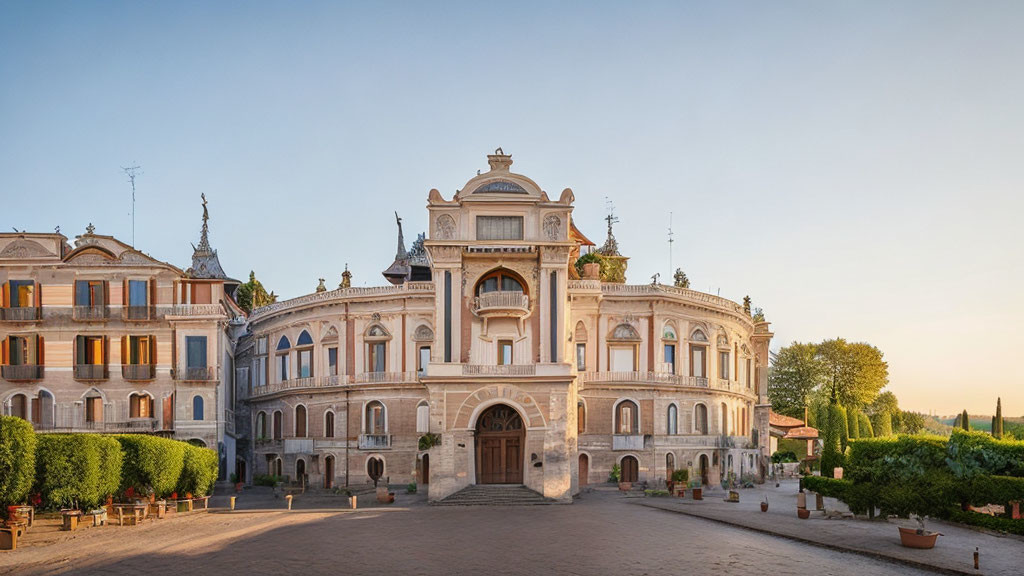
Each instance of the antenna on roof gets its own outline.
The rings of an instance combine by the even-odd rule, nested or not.
[[[134,249],[135,243],[135,180],[136,176],[142,174],[138,165],[127,167],[122,167],[122,169],[128,177],[131,184],[132,192],[132,210],[131,214],[132,218],[132,246]]]
[[[670,210],[670,218],[667,237],[668,235],[669,257],[670,264],[669,268],[670,274],[673,270],[673,253],[674,233],[672,227],[672,213]]]

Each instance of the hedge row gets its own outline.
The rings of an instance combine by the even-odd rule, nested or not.
[[[0,417],[0,471],[0,505],[5,506],[24,502],[32,495],[38,494],[43,507],[52,509],[72,507],[93,508],[103,503],[107,497],[121,493],[143,495],[151,492],[161,498],[177,493],[204,496],[212,492],[218,473],[218,456],[215,450],[198,447],[185,442],[143,435],[54,434],[36,435],[28,422],[16,417]]]
[[[5,512],[6,506],[23,502],[29,493],[34,479],[36,442],[34,431],[28,422],[20,418],[8,416],[0,416],[0,471],[0,504]]]

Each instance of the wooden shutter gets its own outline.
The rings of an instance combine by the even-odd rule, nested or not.
[[[156,290],[157,286],[156,278],[152,278],[148,280],[149,296],[149,306],[156,306],[157,292]]]
[[[128,306],[130,302],[129,297],[129,281],[127,278],[123,280],[122,299],[122,306]]]
[[[104,367],[104,375],[106,375],[108,370],[109,362],[109,336],[104,336],[102,342],[102,359]]]
[[[150,365],[155,366],[157,365],[157,351],[156,336],[152,334],[149,338],[150,356]]]
[[[41,308],[42,304],[41,291],[41,284],[37,281],[34,286],[34,292],[33,297],[34,299],[33,304],[36,309]]]
[[[5,365],[9,365],[9,337],[3,339],[0,343],[0,364]]]
[[[129,336],[121,336],[121,362],[122,366],[130,364],[129,345]]]
[[[103,305],[108,306],[110,305],[109,282],[107,281],[102,281],[102,284],[104,300]]]
[[[0,292],[2,292],[2,308],[10,308],[10,301],[9,284],[6,282],[0,285]]]
[[[42,336],[37,336],[37,363],[40,367],[45,365],[45,357],[44,350],[45,352],[44,337]]]

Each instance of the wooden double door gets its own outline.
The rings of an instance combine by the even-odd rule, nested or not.
[[[525,431],[521,417],[514,409],[505,405],[495,405],[482,414],[477,425],[476,438],[477,484],[523,484],[523,472]]]

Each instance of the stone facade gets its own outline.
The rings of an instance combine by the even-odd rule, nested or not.
[[[583,246],[572,222],[574,194],[567,188],[553,201],[534,181],[510,171],[511,157],[500,152],[487,156],[491,169],[471,179],[448,201],[435,189],[428,194],[430,229],[423,243],[429,280],[413,280],[422,253],[413,258],[400,240],[396,262],[385,273],[391,286],[323,291],[258,309],[249,318],[250,343],[238,357],[238,396],[246,400],[236,413],[242,458],[251,474],[277,473],[325,488],[379,481],[427,484],[430,500],[441,499],[468,485],[485,482],[518,482],[552,499],[568,500],[586,484],[605,481],[616,463],[635,481],[663,482],[672,468],[688,468],[707,482],[718,482],[726,472],[762,477],[768,450],[766,372],[770,331],[738,303],[705,293],[663,285],[629,285],[579,277],[571,265]]]

